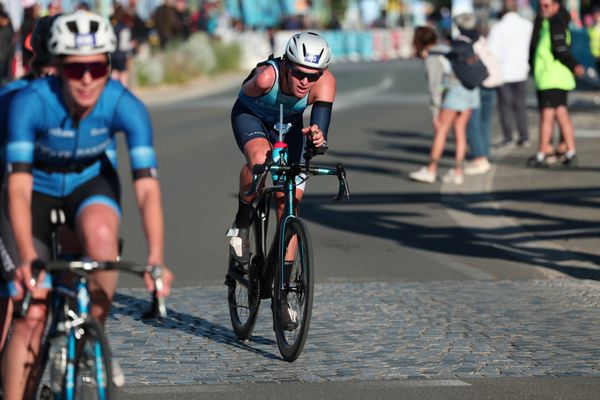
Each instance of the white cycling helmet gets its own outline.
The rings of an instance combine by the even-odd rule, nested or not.
[[[100,16],[86,11],[81,10],[70,14],[66,14],[59,17],[53,23],[48,41],[48,48],[51,53],[55,55],[92,55],[106,53],[113,53],[116,49],[116,38],[112,27],[107,20]]]
[[[311,68],[323,69],[327,68],[331,58],[331,51],[326,41],[319,35],[313,32],[303,32],[294,35],[290,38],[286,46],[285,55],[290,61],[303,66]]]

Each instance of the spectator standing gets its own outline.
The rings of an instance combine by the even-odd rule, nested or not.
[[[443,54],[450,51],[449,46],[438,43],[437,35],[434,29],[428,26],[416,27],[413,39],[413,46],[418,57],[424,59],[431,101],[431,108],[433,116],[434,138],[431,149],[429,165],[409,174],[411,179],[425,183],[432,183],[436,181],[438,165],[444,149],[448,132],[453,127],[455,139],[455,166],[442,177],[444,183],[463,184],[462,164],[466,151],[466,129],[472,108],[479,108],[479,89],[467,90],[456,77],[448,60]]]
[[[486,38],[480,32],[477,26],[477,17],[471,13],[464,13],[455,17],[455,22],[461,34],[470,40],[476,53],[486,67],[489,75],[483,82],[479,89],[480,97],[480,108],[473,108],[467,127],[468,154],[471,161],[465,165],[464,174],[469,175],[482,174],[488,172],[491,166],[489,162],[491,130],[491,122],[493,113],[495,97],[495,89],[503,83],[499,67],[494,56],[490,50]]]
[[[539,126],[539,141],[537,154],[528,160],[528,166],[547,166],[555,162],[560,156],[560,161],[565,165],[573,165],[576,159],[574,131],[567,107],[567,93],[576,87],[574,75],[581,76],[585,75],[585,69],[573,57],[570,50],[571,35],[568,29],[570,18],[569,14],[560,4],[557,0],[540,0],[540,12],[536,17],[530,45],[530,52],[529,61],[534,78],[538,101],[540,119]],[[555,119],[558,123],[564,144],[564,148],[560,148],[555,152],[552,146],[552,133]]]
[[[530,147],[530,141],[527,114],[525,101],[528,75],[530,69],[528,61],[529,48],[533,27],[533,23],[517,13],[517,0],[506,0],[501,19],[491,29],[488,38],[489,46],[499,65],[504,83],[497,88],[499,117],[502,129],[503,137],[500,147],[510,147],[514,146],[513,132],[515,124],[519,137],[517,145],[524,147]]]
[[[593,25],[589,28],[588,32],[590,45],[590,51],[595,60],[596,68],[597,73],[600,74],[600,6],[595,6],[592,10],[593,21]]]
[[[164,48],[172,41],[182,38],[183,34],[183,27],[176,8],[172,4],[173,0],[166,0],[164,4],[156,8],[152,18],[154,23],[154,26],[160,39],[160,47]]]
[[[177,16],[182,30],[180,34],[181,35],[181,39],[186,40],[189,38],[191,29],[191,14],[190,10],[188,6],[187,0],[175,0],[175,8],[177,12]]]
[[[149,34],[146,24],[139,15],[137,11],[137,0],[129,0],[129,8],[126,10],[131,18],[132,24],[131,29],[133,52],[134,56],[139,50],[140,46],[147,43]]]
[[[11,80],[12,76],[11,69],[13,60],[14,52],[15,34],[9,16],[2,7],[0,10],[0,86]]]
[[[40,12],[40,8],[38,4],[34,4],[24,9],[23,20],[20,30],[20,39],[22,59],[22,65],[25,73],[29,73],[30,63],[34,53],[29,49],[32,47],[26,44],[31,39],[31,35],[39,17]]]
[[[128,87],[129,77],[129,72],[132,53],[132,39],[131,26],[133,22],[130,16],[121,5],[116,5],[113,14],[110,18],[117,42],[116,50],[111,55],[111,77],[121,82],[124,86]]]

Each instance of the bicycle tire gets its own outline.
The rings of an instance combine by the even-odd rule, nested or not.
[[[241,340],[246,340],[251,336],[257,317],[260,304],[260,276],[264,263],[264,258],[260,241],[261,241],[260,230],[258,224],[255,217],[249,231],[249,236],[251,252],[248,263],[243,265],[234,260],[232,256],[229,257],[229,268],[226,283],[228,286],[228,299],[231,323],[236,336]]]
[[[277,343],[281,354],[284,360],[291,362],[295,361],[301,353],[308,335],[311,317],[313,301],[313,263],[311,241],[307,228],[303,221],[297,218],[292,218],[286,222],[283,235],[284,244],[278,258],[274,284],[273,301],[273,317]],[[298,238],[290,281],[288,285],[283,285],[283,265],[287,249],[293,237]],[[285,311],[284,301],[288,303],[288,307],[295,312],[297,326],[292,330],[284,324],[283,315]]]
[[[104,399],[109,400],[115,398],[111,359],[111,354],[107,337],[101,324],[94,320],[88,320],[81,327],[84,332],[76,345],[77,350],[74,367],[74,399],[88,400],[89,399]]]

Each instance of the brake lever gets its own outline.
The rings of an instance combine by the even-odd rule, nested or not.
[[[25,287],[25,294],[19,311],[15,313],[17,318],[22,318],[26,316],[32,300],[32,292]],[[45,263],[41,260],[37,259],[31,262],[31,268],[33,283],[34,287],[36,285],[41,271],[45,269]]]
[[[349,199],[350,197],[349,189],[344,166],[340,162],[336,166],[336,174],[338,178],[339,182],[339,188],[338,193],[334,199],[334,201],[339,201],[343,198]]]
[[[147,270],[150,274],[154,282],[155,289],[153,293],[152,304],[149,310],[148,310],[142,314],[142,319],[146,320],[151,319],[156,319],[161,320],[167,317],[167,311],[164,297],[159,297],[158,294],[163,288],[164,283],[162,278],[163,274],[162,267],[158,266],[149,266]]]
[[[318,155],[323,155],[327,152],[328,148],[327,142],[323,142],[322,146],[317,147],[312,144],[312,142],[308,141],[305,148],[304,158],[308,161]]]

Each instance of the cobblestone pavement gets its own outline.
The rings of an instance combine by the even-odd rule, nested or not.
[[[107,327],[114,354],[118,357],[129,385],[163,385],[205,383],[313,382],[445,377],[465,378],[509,376],[600,376],[600,282],[571,279],[554,280],[384,283],[317,284],[311,329],[304,352],[296,362],[290,364],[280,359],[272,328],[269,301],[263,303],[252,341],[241,343],[231,331],[224,287],[195,287],[175,289],[169,300],[169,317],[163,323],[139,321],[139,314],[149,303],[143,290],[133,289],[121,290],[117,295]]]

